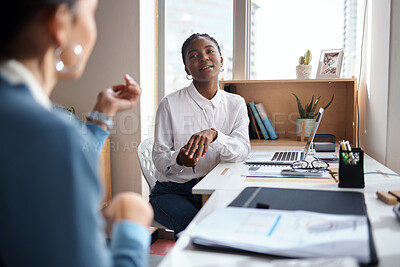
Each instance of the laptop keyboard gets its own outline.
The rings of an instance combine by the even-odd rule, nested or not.
[[[295,161],[297,158],[299,152],[294,152],[294,151],[292,152],[276,152],[273,157],[272,160],[273,161]]]

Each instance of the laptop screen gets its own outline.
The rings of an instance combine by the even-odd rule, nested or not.
[[[321,121],[324,110],[323,108],[320,108],[315,120],[316,121],[315,126],[313,130],[312,134],[310,134],[306,144],[304,150],[302,154],[301,160],[304,160],[306,157],[309,151],[311,145],[314,139],[316,133],[318,129],[320,122]]]

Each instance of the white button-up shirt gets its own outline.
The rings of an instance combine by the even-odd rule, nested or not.
[[[152,153],[153,161],[156,167],[156,171],[155,176],[158,181],[165,182],[170,181],[178,183],[183,183],[207,175],[220,161],[231,162],[239,162],[245,159],[250,152],[250,144],[248,132],[248,126],[249,122],[246,105],[244,99],[239,95],[228,93],[222,90],[218,90],[215,96],[210,100],[203,97],[196,89],[193,84],[164,97],[159,105],[156,116],[155,135],[154,147]],[[176,160],[180,150],[188,141],[193,134],[209,128],[215,128],[218,132],[216,140],[210,144],[205,157],[200,157],[199,161],[196,167],[196,173],[193,173],[192,168],[179,165]]]

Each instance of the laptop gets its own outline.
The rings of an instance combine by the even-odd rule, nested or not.
[[[285,151],[261,151],[252,153],[245,161],[246,164],[254,164],[277,165],[291,165],[293,162],[305,159],[310,149],[310,147],[313,141],[323,115],[324,109],[320,108],[315,120],[316,120],[315,128],[312,133],[309,137],[307,141],[303,151],[299,150]]]

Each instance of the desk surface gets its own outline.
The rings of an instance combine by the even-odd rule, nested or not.
[[[257,263],[264,263],[275,258],[267,256],[245,253],[238,254],[217,252],[210,250],[200,249],[192,245],[187,234],[184,233],[158,267],[177,266],[195,267],[228,266],[248,266],[249,261],[257,267]],[[395,266],[399,266],[400,260],[400,222],[396,220],[391,206],[387,205],[382,202],[377,200],[375,194],[370,193],[366,193],[365,198],[367,206],[369,218],[372,224],[374,240],[379,260],[379,266],[390,267]],[[202,219],[214,210],[228,205],[240,192],[240,190],[217,190],[214,193],[203,207],[195,218],[187,228],[188,232]]]
[[[241,175],[247,167],[244,163],[220,163],[192,189],[193,194],[210,195],[216,190],[234,190],[241,189],[252,186],[306,189],[337,190],[348,190],[372,193],[376,193],[377,190],[381,190],[400,189],[400,179],[399,177],[376,174],[376,172],[389,173],[396,173],[367,155],[364,153],[364,177],[366,185],[364,189],[339,189],[337,183],[324,183],[316,182],[314,183],[296,182],[296,178],[292,178],[293,182],[268,182],[269,178],[265,178],[265,182],[255,181],[246,181],[246,177]],[[311,160],[313,156],[308,156],[306,159]]]
[[[221,163],[200,182],[192,189],[194,194],[212,195],[188,227],[187,232],[199,221],[215,209],[227,206],[240,192],[243,188],[251,186],[290,188],[315,189],[328,190],[350,190],[363,192],[365,197],[368,213],[372,226],[374,239],[379,261],[379,266],[399,266],[400,260],[400,223],[396,218],[392,210],[393,206],[386,205],[376,198],[376,190],[386,190],[400,189],[400,177],[396,176],[386,176],[375,172],[390,173],[394,172],[365,154],[364,158],[365,188],[361,189],[346,189],[338,188],[338,184],[326,183],[309,183],[287,182],[283,183],[275,182],[253,182],[245,181],[246,177],[242,177],[241,174],[246,167],[243,163]],[[187,234],[183,233],[179,240],[162,262],[160,266],[204,266],[245,266],[251,261],[255,266],[259,263],[264,263],[275,258],[265,256],[246,253],[242,253],[238,254],[217,252],[210,250],[200,249],[192,245]],[[230,168],[223,175],[222,173],[226,168]],[[367,172],[374,172],[370,174]]]

